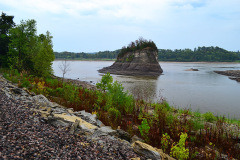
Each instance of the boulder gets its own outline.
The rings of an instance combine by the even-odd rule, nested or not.
[[[53,103],[49,102],[47,98],[41,94],[39,95],[33,96],[33,100],[37,103],[38,103],[43,106],[51,106],[52,104]]]
[[[135,141],[132,145],[133,148],[135,152],[144,157],[148,159],[157,160],[161,160],[161,157],[157,150],[155,149],[151,146],[145,143],[139,141]]]
[[[53,114],[54,117],[62,118],[63,120],[68,121],[73,123],[77,120],[79,120],[79,127],[83,129],[92,130],[96,129],[98,127],[96,126],[91,124],[83,120],[79,117],[75,116],[71,116],[64,114]]]

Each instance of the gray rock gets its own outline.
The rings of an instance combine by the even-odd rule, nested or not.
[[[100,128],[99,129],[99,130],[109,135],[116,136],[117,135],[117,131],[112,129],[110,126],[105,126]]]
[[[156,150],[151,146],[145,143],[138,141],[137,141],[133,143],[132,146],[135,152],[143,156],[148,159],[157,160],[161,160],[161,157],[157,150]]]
[[[45,105],[50,106],[50,104],[48,103],[50,103],[46,97],[41,94],[39,95],[37,95],[33,97],[33,100],[38,103],[42,105]]]
[[[23,89],[19,88],[13,88],[11,89],[14,94],[27,95],[27,94]],[[24,92],[25,92],[25,93],[24,94]]]
[[[83,120],[87,121],[87,122],[97,126],[97,118],[95,114],[90,114],[92,113],[85,112],[85,110],[79,112],[80,114],[80,116]]]
[[[15,88],[17,87],[9,83],[6,87],[9,88]]]
[[[60,127],[66,127],[70,126],[70,123],[58,118],[49,116],[47,119],[47,123],[48,123],[57,128]]]
[[[97,125],[98,127],[102,127],[105,126],[101,121],[97,119]]]
[[[135,135],[131,138],[131,141],[129,142],[133,143],[137,141],[144,142],[144,140]]]
[[[131,141],[131,137],[129,133],[126,132],[121,129],[117,129],[116,132],[117,130],[117,134],[116,134],[118,138],[125,140],[129,142]]]
[[[92,134],[90,138],[93,139],[97,139],[99,137],[103,136],[107,136],[108,134],[107,133],[102,131],[103,130],[97,129],[96,129],[93,134]]]
[[[78,133],[84,134],[85,135],[89,137],[91,137],[95,131],[96,129],[87,128],[89,127],[84,125],[84,124],[79,123],[79,128]]]
[[[73,123],[71,128],[70,131],[71,135],[72,133],[73,135],[76,130],[78,126],[80,121],[76,119],[77,120]]]

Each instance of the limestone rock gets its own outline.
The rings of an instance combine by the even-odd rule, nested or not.
[[[148,47],[134,52],[129,52],[125,54],[121,57],[118,57],[115,63],[112,65],[108,67],[103,68],[99,70],[97,70],[101,73],[106,73],[108,72],[112,74],[126,75],[139,76],[151,76],[155,77],[160,75],[163,71],[158,61],[158,57],[157,50],[154,50]]]
[[[64,114],[54,114],[53,113],[54,117],[58,117],[64,119],[66,121],[72,122],[73,123],[77,120],[81,121],[79,122],[79,126],[85,129],[96,129],[97,127],[83,120],[79,117],[75,116],[71,116]]]
[[[101,121],[97,119],[97,126],[100,127],[104,127],[105,126]]]
[[[71,128],[70,131],[71,134],[75,134],[74,133],[78,126],[80,122],[77,118],[74,123],[73,123]]]
[[[108,134],[109,135],[115,136],[117,133],[117,131],[112,129],[110,126],[106,126],[99,128],[99,130]]]
[[[96,139],[102,136],[107,136],[108,134],[108,133],[101,131],[103,130],[97,129],[96,129],[93,134],[92,134],[90,138],[92,139]]]
[[[41,94],[39,95],[33,96],[33,100],[41,105],[46,106],[50,106],[51,105],[47,98]]]
[[[81,118],[89,123],[94,124],[92,125],[97,125],[97,119],[96,114],[92,114],[87,112],[86,113],[85,110],[79,112],[80,114],[79,115]]]
[[[133,148],[136,153],[138,153],[138,154],[143,156],[148,159],[157,160],[161,160],[161,157],[157,150],[155,149],[151,146],[145,143],[139,141],[135,141],[132,145]]]

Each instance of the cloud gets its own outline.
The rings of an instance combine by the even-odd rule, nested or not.
[[[22,19],[35,19],[38,23],[38,28],[39,34],[48,30],[53,34],[54,40],[54,48],[57,50],[90,50],[95,51],[108,49],[111,50],[120,48],[142,35],[145,38],[154,40],[158,44],[165,44],[161,48],[181,48],[188,47],[193,48],[203,44],[207,46],[213,45],[223,44],[234,50],[238,47],[236,37],[239,37],[240,23],[239,19],[240,15],[240,0],[147,0],[58,0],[0,0],[0,5],[5,13],[15,15],[15,22],[18,23]],[[87,44],[95,44],[95,48]],[[233,41],[230,45],[229,41]]]

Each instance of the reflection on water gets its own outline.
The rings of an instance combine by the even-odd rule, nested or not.
[[[158,78],[152,78],[137,77],[139,78],[133,77],[128,77],[128,79],[132,79],[130,81],[124,80],[126,81],[121,81],[126,78],[122,77],[116,77],[116,80],[120,81],[123,85],[125,88],[125,90],[128,90],[132,95],[133,93],[134,98],[139,99],[143,99],[147,101],[150,101],[154,98],[152,97],[156,97],[157,79]]]
[[[224,114],[228,117],[235,117],[240,118],[240,83],[229,79],[227,76],[220,75],[212,71],[215,70],[240,70],[240,63],[188,63],[160,62],[161,66],[165,72],[156,79],[140,77],[113,75],[113,79],[119,81],[124,87],[128,91],[133,94],[135,98],[140,98],[144,97],[145,100],[152,100],[157,101],[164,97],[172,106],[183,108],[190,108],[204,112],[211,111],[217,114]],[[71,71],[65,75],[68,78],[76,79],[78,78],[81,80],[96,83],[101,80],[101,74],[98,73],[97,70],[110,65],[114,62],[104,61],[106,62],[86,61],[71,61]],[[53,68],[56,76],[63,76],[58,66],[61,63],[58,61],[54,61]],[[199,69],[199,71],[184,71],[191,68]]]

